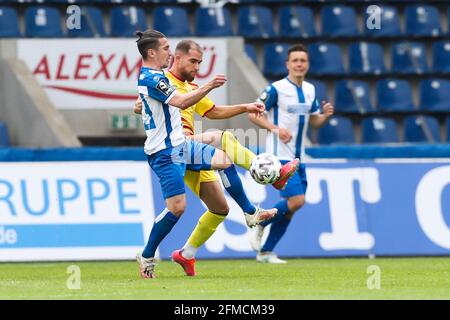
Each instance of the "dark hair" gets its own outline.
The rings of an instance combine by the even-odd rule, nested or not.
[[[289,61],[290,54],[293,52],[306,52],[304,53],[308,54],[307,48],[302,44],[296,44],[292,46],[288,49],[287,61],[288,59]]]
[[[135,42],[137,42],[137,46],[140,53],[144,60],[147,58],[147,51],[150,49],[158,49],[160,44],[158,39],[165,38],[167,37],[162,33],[156,30],[155,30],[150,29],[143,32],[141,31],[136,31],[135,35],[139,37],[139,39]]]
[[[177,45],[175,51],[178,52],[182,52],[186,54],[188,53],[190,49],[195,49],[199,51],[200,52],[202,52],[202,47],[196,42],[192,40],[181,40]]]

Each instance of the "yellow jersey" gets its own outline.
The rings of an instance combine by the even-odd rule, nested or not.
[[[198,114],[203,117],[207,113],[213,109],[215,105],[214,102],[207,97],[205,97],[196,104],[188,108],[181,111],[181,115],[183,130],[186,135],[191,135],[195,134],[194,129],[194,111]],[[171,83],[177,90],[181,94],[185,94],[193,91],[198,88],[198,85],[185,81],[183,81],[175,76],[172,72],[168,71],[166,75],[169,79]]]

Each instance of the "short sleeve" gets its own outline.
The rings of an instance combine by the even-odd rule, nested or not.
[[[269,85],[261,94],[258,99],[258,102],[261,102],[265,104],[266,111],[268,111],[272,108],[277,104],[278,96],[277,91],[273,85]]]
[[[309,113],[314,114],[319,114],[321,112],[320,108],[320,104],[317,98],[315,98],[313,102],[311,108],[311,112]]]
[[[207,97],[205,97],[199,101],[195,106],[195,112],[202,116],[202,117],[215,106],[214,102],[210,99]]]
[[[150,78],[146,79],[145,84],[148,92],[147,95],[152,98],[161,102],[166,103],[176,94],[176,88],[171,85],[169,79],[164,75],[157,74]]]

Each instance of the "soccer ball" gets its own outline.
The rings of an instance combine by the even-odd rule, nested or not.
[[[262,184],[271,184],[275,182],[279,177],[281,166],[281,164],[277,157],[271,154],[267,153],[263,153],[258,155],[254,158],[252,162],[249,170],[252,177],[257,183]]]

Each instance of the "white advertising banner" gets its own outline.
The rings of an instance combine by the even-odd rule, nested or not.
[[[0,255],[0,261],[119,259],[132,259],[144,246],[154,219],[154,204],[149,166],[146,162],[118,161],[91,161],[79,162],[0,163]]]
[[[124,108],[129,109],[133,104],[137,96],[137,80],[142,61],[133,38],[125,39],[30,39],[18,40],[18,57],[24,61],[38,81],[45,89],[51,101],[58,109],[105,109]],[[204,53],[202,65],[195,82],[201,85],[205,83],[216,74],[226,74],[227,68],[227,44],[226,39],[194,38],[204,49]],[[225,86],[214,91],[208,96],[219,104],[227,104],[227,91]],[[180,39],[169,39],[172,53]]]

